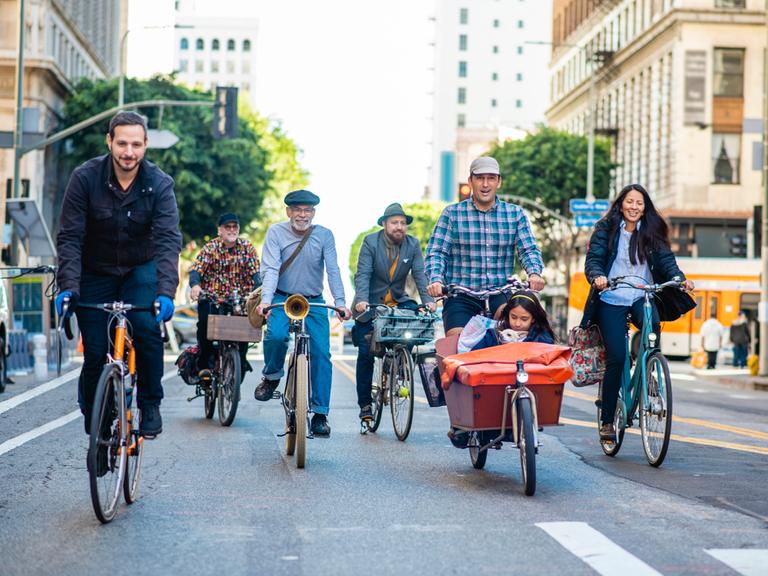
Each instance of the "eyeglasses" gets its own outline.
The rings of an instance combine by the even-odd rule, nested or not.
[[[227,224],[220,226],[224,229],[228,231],[235,231],[239,230],[239,224]]]
[[[307,208],[303,208],[291,207],[291,212],[295,214],[306,215],[310,215],[315,212],[315,208],[313,207]]]

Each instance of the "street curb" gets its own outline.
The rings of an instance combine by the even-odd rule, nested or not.
[[[735,376],[711,375],[696,373],[696,375],[707,381],[714,382],[730,387],[745,390],[765,391],[768,392],[768,378],[764,378],[755,376]]]

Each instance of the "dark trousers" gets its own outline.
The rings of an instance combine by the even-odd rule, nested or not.
[[[600,301],[597,307],[597,321],[606,350],[606,368],[602,388],[602,424],[613,423],[627,350],[626,338],[628,329],[628,316],[638,329],[642,328],[644,298],[640,298],[630,306],[616,306]],[[660,324],[658,312],[655,306],[652,302],[652,330],[660,337]],[[660,347],[660,339],[656,342]]]
[[[209,300],[202,299],[198,301],[197,339],[200,352],[198,358],[198,370],[214,368],[214,356],[215,350],[212,341],[207,339],[207,335],[208,317],[211,312],[211,304]],[[248,342],[243,342],[239,344],[239,348],[241,363],[241,381],[244,379],[246,372],[250,370],[250,364],[247,362],[246,357],[248,346]]]
[[[714,369],[716,366],[717,357],[718,353],[718,349],[714,351],[706,351],[708,360],[707,361],[707,369]]]
[[[358,352],[356,364],[356,385],[359,407],[361,408],[372,403],[372,380],[375,358],[370,353],[370,338],[365,337],[373,332],[373,321],[370,320],[366,322],[355,322],[355,342],[358,348]],[[412,301],[407,301],[397,305],[400,308],[413,310],[417,308],[417,304]]]
[[[154,260],[135,268],[124,276],[108,276],[83,271],[80,286],[80,302],[94,304],[121,301],[141,307],[152,307],[157,295],[156,268]],[[157,322],[151,312],[128,312],[127,316],[130,324],[137,351],[138,396],[137,401],[139,408],[151,405],[160,405],[163,394],[161,380],[163,373],[163,344]],[[84,361],[79,380],[78,401],[86,419],[86,430],[90,423],[90,414],[97,383],[107,358],[111,337],[107,335],[109,314],[100,310],[77,308],[76,314],[84,345]]]
[[[747,366],[748,344],[734,344],[733,349],[733,356],[734,354],[733,363],[734,367],[739,367],[743,368]]]

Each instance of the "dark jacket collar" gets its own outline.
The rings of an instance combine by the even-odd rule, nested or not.
[[[142,159],[140,163],[137,176],[132,186],[131,190],[143,195],[152,194],[153,188],[150,173],[154,165],[146,159]],[[102,168],[103,180],[106,185],[115,185],[119,187],[119,184],[115,176],[113,163],[111,154],[107,154],[102,157]]]

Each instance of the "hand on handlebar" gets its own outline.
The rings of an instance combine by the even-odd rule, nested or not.
[[[691,292],[695,289],[695,285],[693,281],[688,279],[686,279],[683,283],[682,287],[681,287],[683,291],[687,292]]]
[[[268,319],[271,313],[271,310],[267,310],[266,313],[264,309],[268,307],[269,305],[262,303],[257,306],[256,310],[257,314],[264,317],[265,320]]]
[[[171,321],[174,311],[174,307],[173,300],[166,295],[159,295],[156,300],[156,310],[157,308],[156,321],[159,323]]]
[[[359,313],[363,313],[364,312],[368,309],[369,305],[369,303],[365,301],[360,301],[362,302],[358,302],[355,306],[355,311]]]
[[[424,307],[430,312],[435,312],[436,310],[436,303],[434,302],[426,302],[425,304],[424,302]]]
[[[63,291],[56,296],[55,305],[58,317],[61,317],[65,313],[68,319],[74,312],[78,298],[78,295],[73,293],[72,291]],[[64,310],[65,304],[67,305],[66,310]]]
[[[440,282],[433,282],[427,286],[427,290],[428,294],[434,298],[442,297],[444,294],[444,285]]]
[[[200,295],[202,291],[201,285],[197,285],[193,286],[190,290],[189,295],[190,300],[193,301],[198,301],[200,297]]]
[[[528,283],[531,290],[537,292],[542,291],[545,285],[545,281],[540,275],[536,273],[528,274]]]
[[[340,311],[344,313],[342,314],[337,310],[336,314],[339,319],[339,320],[343,321],[348,319],[351,318],[352,314],[350,310],[345,306],[344,307],[340,307]],[[359,303],[356,307],[356,310],[359,306]],[[367,307],[367,302],[366,305]]]
[[[604,290],[608,285],[608,279],[604,276],[598,276],[592,281],[594,288],[601,291]]]

